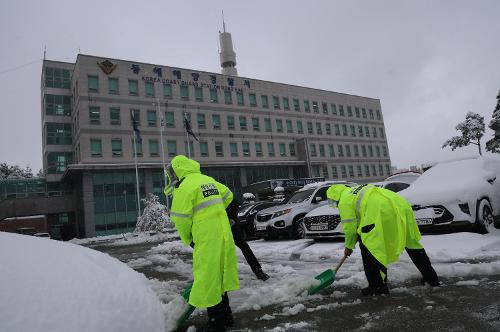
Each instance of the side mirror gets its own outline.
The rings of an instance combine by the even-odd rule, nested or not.
[[[322,197],[318,196],[315,197],[313,202],[316,203],[318,203],[322,201],[323,200]]]

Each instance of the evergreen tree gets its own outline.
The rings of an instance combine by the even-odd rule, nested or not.
[[[479,154],[482,155],[480,140],[484,134],[485,130],[484,117],[483,117],[476,113],[468,112],[466,116],[466,120],[458,124],[455,128],[461,132],[461,136],[455,136],[448,140],[443,143],[442,148],[449,146],[451,147],[452,151],[459,147],[469,146],[467,145],[473,144],[478,146]]]
[[[486,150],[492,152],[496,153],[500,153],[500,90],[499,92],[496,98],[497,98],[497,103],[493,113],[492,120],[490,121],[489,128],[493,130],[494,130],[494,137],[486,143]]]
[[[164,205],[159,202],[159,197],[151,193],[149,193],[146,198],[142,199],[145,205],[144,210],[137,223],[135,232],[159,231],[167,227],[169,228],[172,227],[170,219],[167,214],[167,209]]]
[[[32,169],[28,166],[24,169],[17,165],[9,165],[6,163],[0,163],[0,180],[3,179],[29,178],[33,178],[33,176]]]

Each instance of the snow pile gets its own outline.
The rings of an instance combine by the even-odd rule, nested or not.
[[[40,238],[0,232],[0,260],[1,272],[0,295],[0,331],[49,331],[53,332],[62,331],[82,332],[95,331],[119,332],[152,331],[165,332],[164,317],[160,301],[149,286],[146,278],[112,257],[97,251],[72,244]]]
[[[166,240],[179,238],[178,234],[172,229],[166,229],[165,232],[153,232],[127,233],[116,235],[102,236],[90,238],[80,239],[75,238],[69,241],[71,243],[81,245],[98,245],[121,246],[134,245],[146,243],[150,243],[166,241]]]

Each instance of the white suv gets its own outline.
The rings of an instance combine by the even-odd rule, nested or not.
[[[265,239],[275,238],[281,235],[287,235],[296,238],[300,238],[304,237],[304,227],[302,220],[307,213],[314,209],[327,204],[326,192],[328,188],[334,184],[338,184],[355,185],[344,181],[328,181],[326,182],[320,182],[309,184],[300,189],[287,199],[280,205],[262,210],[257,213],[254,220],[256,235]]]

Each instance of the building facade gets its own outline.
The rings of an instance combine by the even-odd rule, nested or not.
[[[201,163],[203,171],[229,186],[237,195],[241,195],[243,188],[255,182],[272,179],[319,177],[353,181],[364,183],[382,180],[391,173],[391,164],[380,101],[377,99],[222,74],[78,54],[75,64],[45,60],[42,72],[42,99],[43,163],[47,181],[64,181],[72,184],[78,201],[75,217],[80,237],[111,234],[133,229],[137,217],[132,116],[136,119],[143,142],[135,144],[141,196],[151,192],[161,196],[163,183],[162,146],[167,162],[177,154],[189,154]],[[183,118],[188,119],[198,141],[190,136],[188,142]],[[160,133],[163,128],[163,143]]]

